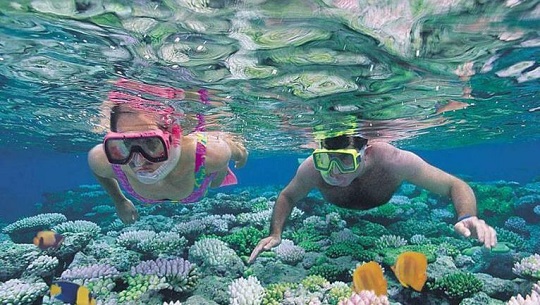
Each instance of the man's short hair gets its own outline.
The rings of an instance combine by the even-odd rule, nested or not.
[[[350,147],[353,147],[359,150],[363,148],[367,144],[368,140],[359,136],[343,135],[338,136],[324,139],[321,140],[321,144],[322,148],[334,150],[338,149],[342,149]]]

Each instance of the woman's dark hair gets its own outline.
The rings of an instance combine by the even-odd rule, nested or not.
[[[342,135],[339,136],[328,138],[321,140],[321,146],[326,149],[331,149],[333,150],[338,149],[342,149],[347,148],[351,146],[359,150],[367,144],[368,140],[359,136]]]

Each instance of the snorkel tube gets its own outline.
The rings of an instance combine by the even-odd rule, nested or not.
[[[180,144],[181,136],[181,127],[177,124],[173,124],[171,133],[172,137],[171,146],[169,150],[169,154],[168,159],[161,164],[157,169],[151,172],[136,172],[136,176],[139,181],[144,184],[154,184],[163,179],[175,168],[179,160],[181,153],[181,148]]]

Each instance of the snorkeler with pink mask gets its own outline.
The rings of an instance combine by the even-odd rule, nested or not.
[[[90,150],[88,157],[89,166],[98,181],[112,198],[119,216],[124,223],[133,223],[140,217],[133,203],[122,193],[121,187],[136,200],[146,203],[172,202],[191,203],[199,201],[206,193],[209,187],[216,187],[237,184],[236,177],[228,166],[230,160],[234,161],[236,168],[244,167],[249,154],[241,142],[226,132],[208,132],[199,130],[183,136],[180,126],[171,114],[167,107],[161,107],[166,110],[155,111],[155,107],[141,107],[142,104],[131,101],[127,103],[118,103],[112,107],[110,115],[110,131],[106,135],[103,142]]]

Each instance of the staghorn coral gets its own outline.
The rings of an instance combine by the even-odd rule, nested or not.
[[[94,264],[89,266],[79,267],[74,267],[64,271],[60,278],[64,280],[76,283],[85,286],[96,295],[103,299],[107,299],[116,285],[116,281],[120,276],[119,271],[114,267],[108,264]]]
[[[362,291],[358,293],[353,293],[347,300],[343,300],[338,303],[338,305],[390,305],[388,298],[385,296],[376,296],[373,291]]]
[[[315,292],[320,290],[329,288],[330,284],[330,282],[325,278],[321,276],[317,275],[309,275],[300,282],[301,285],[306,289],[311,292]]]
[[[336,305],[341,301],[346,301],[353,293],[351,286],[343,282],[338,281],[331,284],[327,294],[326,301],[331,305]]]
[[[504,224],[505,228],[516,233],[523,235],[528,235],[529,233],[529,229],[527,226],[526,220],[520,217],[516,216],[511,216],[506,220]]]
[[[230,297],[229,304],[234,305],[257,305],[261,304],[264,296],[265,290],[257,278],[253,276],[249,276],[247,279],[243,278],[236,279],[230,284],[228,289]]]
[[[171,231],[176,232],[183,236],[189,240],[194,240],[199,237],[202,233],[206,231],[206,224],[201,221],[203,220],[199,219],[193,219],[193,220],[177,223]]]
[[[95,264],[89,266],[77,267],[71,268],[66,270],[62,273],[60,278],[63,280],[71,281],[91,279],[104,278],[118,278],[120,275],[119,271],[113,266],[108,264]]]

